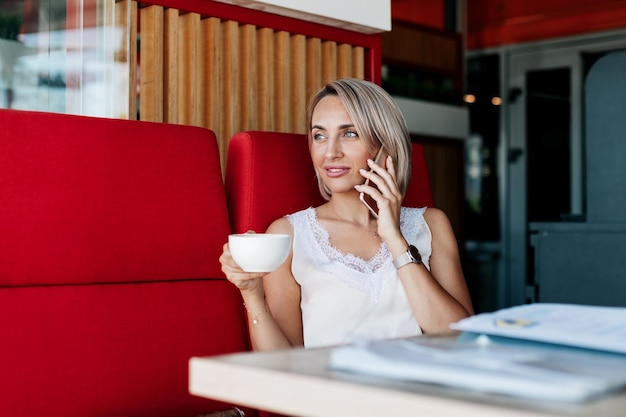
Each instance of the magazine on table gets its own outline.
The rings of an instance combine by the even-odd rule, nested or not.
[[[429,337],[375,341],[364,341],[337,348],[331,353],[329,365],[332,369],[366,374],[393,379],[446,385],[464,389],[536,399],[564,402],[583,402],[622,389],[626,386],[626,352],[624,343],[626,320],[624,309],[553,304],[535,304],[474,316],[456,323],[453,328],[464,332],[458,337],[441,338]],[[523,329],[531,331],[518,336]]]

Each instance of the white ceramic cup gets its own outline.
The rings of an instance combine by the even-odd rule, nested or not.
[[[236,263],[246,272],[271,272],[277,269],[286,259],[290,250],[290,236],[285,234],[246,233],[244,234],[233,234],[229,235],[229,245],[231,254]]]

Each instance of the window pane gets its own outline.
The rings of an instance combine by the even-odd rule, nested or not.
[[[114,0],[71,0],[66,2],[51,0],[45,1],[23,0],[0,3],[0,107],[8,108],[113,117],[128,117],[127,103],[128,91],[128,48],[123,47],[126,42],[127,24],[115,27],[115,7],[128,7],[128,3],[124,6],[116,6]]]

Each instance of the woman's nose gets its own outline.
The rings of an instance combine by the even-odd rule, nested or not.
[[[330,139],[327,143],[326,152],[326,157],[330,159],[335,158],[340,155],[341,155],[341,147],[339,141]]]

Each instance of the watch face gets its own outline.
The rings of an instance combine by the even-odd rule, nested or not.
[[[408,251],[410,255],[413,259],[414,261],[421,262],[421,255],[416,247],[412,245],[409,245],[408,250]]]

